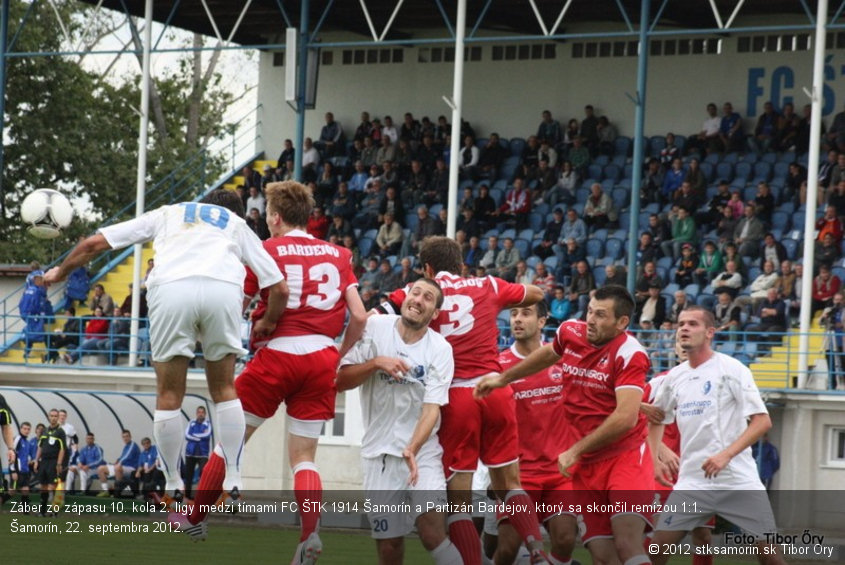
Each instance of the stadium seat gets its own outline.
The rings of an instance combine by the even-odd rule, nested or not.
[[[628,160],[627,157],[620,155],[615,155],[611,160],[611,164],[613,164],[617,166],[621,169],[626,165]]]
[[[753,170],[753,164],[743,161],[736,164],[734,168],[735,175],[732,184],[736,186],[742,186],[750,180]]]
[[[521,157],[523,151],[526,144],[525,139],[517,137],[510,139],[509,144],[511,155],[515,157]]]
[[[727,162],[735,165],[739,160],[739,154],[736,152],[732,152],[730,153],[729,153],[723,157],[722,162]]]
[[[605,267],[601,265],[592,268],[592,272],[594,277],[596,286],[601,286],[605,284],[606,278],[606,274]]]
[[[627,157],[630,155],[632,144],[631,138],[624,136],[620,136],[615,139],[614,145],[614,155],[621,155]]]
[[[585,200],[577,202],[571,206],[571,209],[575,210],[577,214],[579,217],[583,216],[585,207],[585,205],[586,197]]]
[[[798,210],[792,214],[791,221],[791,226],[797,229],[803,229],[805,221],[805,217],[806,215],[804,210]]]
[[[591,164],[597,165],[602,168],[610,163],[610,157],[606,155],[598,155],[593,159]]]
[[[772,213],[772,229],[780,229],[783,233],[789,229],[789,221],[790,217],[789,214],[784,211],[777,210]]]
[[[786,151],[781,153],[778,158],[778,162],[783,162],[788,164],[796,160],[796,153],[793,151]]]
[[[612,199],[617,211],[618,212],[628,207],[629,202],[628,198],[630,193],[629,191],[623,188],[614,188],[611,193]]]
[[[696,300],[696,304],[705,308],[711,311],[714,309],[717,300],[715,295],[711,294],[706,294],[702,293],[697,296]]]
[[[685,151],[687,138],[683,135],[675,135],[675,144],[679,150],[679,154],[683,155]]]
[[[416,213],[406,214],[405,223],[406,221],[406,228],[410,230],[413,233],[416,229],[418,225],[419,219]]]
[[[749,284],[757,279],[762,272],[761,268],[756,266],[748,268],[748,280]]]
[[[615,184],[620,178],[621,172],[620,168],[616,165],[611,163],[607,165],[603,168],[603,178],[612,180]]]
[[[633,171],[634,165],[631,163],[626,163],[623,169],[623,180],[627,180],[629,181],[632,179],[633,175]]]
[[[602,166],[594,163],[588,166],[588,177],[596,182],[602,181]]]
[[[586,202],[590,195],[590,189],[582,187],[576,190],[576,202],[582,205]],[[579,214],[579,217],[583,213],[583,209]]]
[[[756,184],[762,182],[769,182],[772,176],[772,164],[764,161],[759,161],[753,165],[753,174],[752,183]]]
[[[784,182],[788,175],[790,162],[779,161],[773,164],[773,182],[776,180],[780,180]]]
[[[443,205],[441,204],[433,204],[429,209],[429,215],[433,217],[437,217],[442,209],[443,209]]]
[[[623,240],[614,237],[606,240],[605,245],[605,257],[609,257],[615,260],[622,258],[624,254],[624,245]]]
[[[836,266],[831,269],[832,274],[836,276],[841,280],[839,281],[845,281],[845,267],[837,266]]]
[[[679,285],[676,283],[672,282],[672,283],[665,284],[665,285],[661,294],[663,294],[663,293],[672,295],[680,289]]]
[[[659,158],[661,152],[666,146],[666,140],[664,136],[656,135],[649,138],[649,149],[650,147],[649,155],[654,158]]]
[[[700,285],[692,283],[686,286],[683,290],[690,300],[695,301],[700,293]]]
[[[591,238],[600,240],[603,242],[608,238],[609,230],[605,228],[598,228],[591,234]]]
[[[746,162],[753,165],[754,163],[758,162],[759,159],[756,153],[752,152],[747,152],[741,157],[740,162]]]
[[[490,188],[489,194],[498,207],[502,204],[502,200],[504,195],[504,191],[499,188]]]
[[[662,257],[657,260],[656,265],[658,268],[662,268],[668,270],[674,266],[675,260],[671,257]]]
[[[368,237],[362,237],[358,242],[358,247],[361,257],[364,258],[369,256],[374,240]]]
[[[715,174],[717,183],[723,180],[729,183],[732,182],[734,175],[733,164],[724,161],[716,164],[716,170]]]
[[[369,229],[364,233],[364,237],[373,240],[376,238],[378,231],[377,229]]]
[[[538,204],[533,207],[533,212],[541,215],[541,217],[545,217],[550,211],[551,206],[547,203],[543,202]],[[561,204],[562,207],[566,205]]]
[[[700,168],[704,176],[707,183],[712,183],[713,179],[715,167],[710,163],[702,162],[700,164]]]
[[[591,238],[587,240],[585,245],[586,255],[589,258],[596,258],[604,256],[604,243],[601,239]]]
[[[619,221],[618,219],[620,227],[627,231],[630,227],[631,215],[630,213],[620,214]]]
[[[778,157],[777,153],[773,152],[766,152],[760,159],[761,162],[765,162],[773,165],[775,163],[778,161]]]
[[[756,186],[747,186],[742,191],[742,196],[743,202],[753,201],[757,194],[757,190]]]
[[[720,154],[717,152],[713,152],[709,154],[705,157],[702,163],[707,163],[711,164],[715,167],[720,161]]]
[[[543,262],[550,271],[554,271],[555,270],[557,266],[558,260],[557,256],[553,255],[545,259]]]
[[[516,233],[515,229],[506,229],[500,233],[499,238],[500,241],[505,239],[508,238],[515,239],[516,237]]]
[[[530,240],[521,239],[517,239],[514,243],[515,248],[519,251],[521,257],[525,258],[530,256],[531,252],[530,244]]]
[[[517,235],[517,239],[523,239],[530,242],[534,239],[534,234],[535,230],[533,229],[524,229],[520,231]]]

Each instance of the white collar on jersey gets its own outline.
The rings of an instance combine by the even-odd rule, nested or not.
[[[285,236],[296,237],[302,237],[313,238],[313,236],[300,229],[293,229],[285,234]]]

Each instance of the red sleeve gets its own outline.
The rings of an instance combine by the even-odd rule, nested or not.
[[[245,296],[250,298],[254,296],[259,292],[260,288],[258,283],[258,279],[254,271],[250,267],[246,266],[246,273],[244,283],[244,292]]]
[[[358,285],[358,280],[355,275],[352,263],[352,254],[347,249],[342,257],[343,267],[342,271],[344,276],[343,281],[343,289],[344,293],[350,286]]]
[[[613,386],[616,389],[623,387],[637,387],[644,390],[646,382],[646,377],[650,368],[650,360],[646,353],[642,351],[635,351],[626,362],[624,354],[618,353],[616,359],[616,368]]]
[[[490,276],[490,280],[494,288],[500,310],[507,307],[524,302],[527,292],[526,287],[521,284],[511,283],[499,278]]]
[[[389,313],[395,314],[399,314],[398,310],[401,306],[405,299],[407,294],[407,287],[398,289],[394,290],[388,297],[388,302],[391,306],[394,311]]]
[[[562,338],[563,334],[563,328],[565,324],[561,324],[558,328],[555,334],[555,337],[552,343],[553,344],[553,348],[556,354],[561,357],[563,356],[565,348]]]

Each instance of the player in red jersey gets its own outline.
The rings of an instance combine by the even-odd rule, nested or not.
[[[557,456],[569,446],[568,420],[561,416],[564,400],[561,366],[555,365],[531,376],[511,383],[516,406],[519,442],[522,453],[519,464],[521,485],[533,500],[538,519],[545,525],[551,540],[550,562],[555,565],[569,565],[576,540],[578,524],[576,514],[567,510],[572,502],[572,480],[562,475],[557,468]],[[521,361],[542,346],[542,330],[546,323],[548,312],[545,302],[541,301],[533,305],[511,308],[510,313],[511,334],[516,339],[511,347],[501,352],[499,359],[502,369],[507,369]],[[506,518],[499,522],[498,546],[495,558],[496,562],[513,563],[522,540]]]
[[[478,402],[472,397],[473,387],[482,376],[500,372],[497,317],[501,309],[534,304],[543,299],[543,291],[536,286],[509,283],[496,277],[464,278],[458,275],[463,261],[460,248],[455,241],[442,236],[435,236],[425,239],[420,249],[420,258],[426,277],[438,281],[445,298],[440,315],[431,323],[431,327],[445,337],[452,347],[455,364],[455,374],[451,385],[448,404],[443,407],[440,439],[444,452],[444,469],[447,474],[447,492],[451,509],[458,509],[449,517],[449,535],[466,563],[480,563],[481,554],[478,536],[470,515],[472,475],[479,459],[489,468],[492,488],[509,507],[526,506],[528,512],[513,512],[509,519],[532,553],[532,562],[543,563],[542,540],[532,501],[520,485],[518,461],[520,452],[517,436],[514,401],[510,389],[501,390]],[[396,313],[406,294],[406,289],[400,289],[391,294],[388,302],[379,307],[384,313]]]
[[[304,231],[314,203],[310,190],[299,182],[287,181],[268,184],[265,189],[267,204],[267,221],[272,237],[262,243],[285,275],[290,292],[288,303],[268,341],[254,344],[259,349],[234,384],[243,405],[247,422],[246,437],[247,441],[262,422],[273,415],[282,403],[286,404],[289,462],[294,472],[294,489],[299,508],[303,510],[305,498],[310,501],[309,509],[322,500],[322,486],[314,460],[323,422],[334,417],[336,390],[334,383],[338,361],[361,336],[366,319],[366,312],[357,291],[357,280],[352,272],[351,255],[347,249],[316,239]],[[204,523],[203,505],[213,505],[220,494],[222,461],[215,449],[204,469],[198,488],[198,493],[188,519],[192,525]],[[313,563],[322,548],[317,534],[319,512],[301,512],[301,539],[293,563]],[[245,284],[245,295],[250,296],[258,291],[255,275],[248,273]],[[340,351],[335,346],[335,340],[342,332],[347,309],[351,316]],[[264,293],[253,315],[258,320],[266,309]]]
[[[574,490],[589,493],[590,498],[583,501],[613,508],[618,503],[650,505],[653,494],[653,466],[646,442],[646,419],[639,410],[650,362],[646,349],[626,331],[635,307],[633,299],[624,287],[611,285],[598,289],[588,304],[586,322],[572,320],[564,322],[558,329],[553,343],[539,348],[521,362],[499,375],[487,377],[476,386],[476,395],[481,398],[517,379],[533,375],[557,363],[561,363],[565,394],[563,416],[570,424],[575,442],[557,458],[561,474],[572,476]],[[606,564],[620,561],[626,565],[650,564],[642,545],[645,528],[651,525],[651,515],[631,512],[589,512],[584,515],[582,538],[595,563]]]
[[[658,458],[662,461],[672,476],[663,478],[664,482],[675,484],[679,467],[681,438],[676,421],[664,426],[664,431],[658,454]],[[640,410],[655,424],[663,424],[663,413],[652,404],[664,380],[668,370],[653,377],[646,385]],[[691,534],[691,539],[694,546],[699,547],[705,547],[710,545],[712,538],[712,530],[715,526],[715,516],[708,524],[694,528]],[[673,487],[659,481],[655,478],[654,490],[661,506],[665,505]],[[692,558],[692,565],[711,565],[714,561],[713,555],[695,553]],[[679,363],[685,362],[689,356],[676,340],[675,351]],[[659,513],[652,518],[656,521]]]

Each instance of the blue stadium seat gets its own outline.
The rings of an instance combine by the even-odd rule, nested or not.
[[[582,201],[577,202],[571,206],[571,209],[574,209],[579,217],[583,216],[585,207],[585,204],[586,198]]]
[[[715,174],[717,183],[724,180],[730,183],[734,177],[734,173],[733,164],[724,161],[717,164]]]
[[[789,214],[783,211],[777,210],[772,213],[772,228],[781,230],[783,233],[789,229]]]
[[[545,228],[544,221],[544,215],[538,212],[532,212],[529,217],[529,225],[531,230],[535,232],[540,232]]]
[[[576,202],[581,204],[585,204],[590,195],[590,191],[589,187],[582,187],[576,190]],[[583,213],[583,209],[579,213],[579,217]]]
[[[490,188],[489,194],[498,207],[502,204],[503,198],[505,193],[503,189],[497,188]]]
[[[515,239],[516,237],[516,233],[515,229],[507,229],[503,231],[502,231],[500,235],[499,236],[499,241],[503,240],[507,238]]]
[[[756,163],[759,159],[756,153],[752,152],[748,152],[744,154],[740,160],[740,162],[746,162],[752,164]]]
[[[778,162],[790,163],[796,161],[796,153],[793,151],[786,151],[782,153],[778,158]]]
[[[780,161],[773,164],[772,175],[772,182],[779,181],[785,182],[788,175],[789,169],[789,162]]]
[[[596,266],[592,268],[592,271],[595,281],[597,287],[605,284],[606,278],[606,272],[604,266]]]
[[[535,255],[531,255],[526,259],[525,260],[528,267],[532,269],[535,269],[537,265],[540,261],[540,258]]]
[[[378,231],[377,229],[369,229],[364,233],[364,237],[367,238],[374,240],[376,238]]]
[[[696,304],[705,308],[712,311],[714,308],[717,299],[715,295],[702,293],[697,296],[696,300]]]
[[[617,210],[620,211],[628,206],[629,202],[628,198],[630,193],[629,191],[624,188],[614,188],[611,193],[612,199]]]
[[[602,154],[597,156],[592,160],[591,164],[597,165],[602,168],[610,163],[610,157]]]
[[[742,190],[742,194],[743,202],[753,201],[757,194],[757,190],[756,186],[748,186]]]
[[[372,248],[374,240],[368,237],[362,237],[358,242],[358,247],[362,258],[368,257]]]
[[[794,202],[784,202],[777,207],[776,210],[785,212],[790,215],[795,212],[795,206]]]
[[[526,144],[525,139],[517,137],[510,139],[509,144],[511,155],[515,157],[521,157],[523,151]]]
[[[679,284],[672,282],[665,285],[661,294],[668,294],[672,295],[680,289]]]
[[[797,257],[798,245],[798,241],[791,239],[782,239],[781,242],[786,250],[787,256],[790,260],[795,260]]]
[[[700,288],[698,284],[689,284],[683,289],[686,294],[690,300],[695,301],[700,293]]]
[[[615,155],[611,160],[611,164],[613,164],[621,168],[622,168],[627,164],[628,158],[624,156],[620,155]]]
[[[751,177],[753,170],[753,165],[745,161],[737,163],[734,169],[735,174],[733,184],[736,186],[744,186],[744,184],[748,182]]]
[[[713,152],[708,154],[706,158],[701,163],[710,163],[715,167],[720,161],[720,154],[717,152]]]
[[[605,166],[602,173],[604,179],[611,179],[614,183],[620,179],[621,172],[620,168],[616,165],[611,163]]]
[[[627,163],[624,167],[623,179],[628,180],[632,179],[633,175],[633,171],[634,165],[631,163]]]
[[[405,222],[406,224],[406,228],[410,230],[413,233],[416,229],[418,225],[419,219],[416,213],[406,214]]]
[[[836,276],[841,280],[839,281],[845,281],[845,267],[837,266],[836,266],[831,269],[832,274]]]
[[[598,182],[602,180],[602,165],[594,163],[588,166],[588,178]]]
[[[753,174],[752,183],[756,184],[760,182],[769,182],[772,176],[772,164],[764,161],[755,162],[753,169]]]
[[[773,152],[768,152],[763,155],[760,160],[761,162],[765,162],[773,165],[775,163],[778,161],[778,157],[777,153]]]
[[[626,157],[630,155],[631,148],[632,142],[631,138],[624,136],[620,136],[615,139],[614,145],[614,155],[621,155]]]
[[[605,228],[598,228],[591,234],[591,238],[599,240],[603,242],[608,238],[609,230]]]
[[[622,258],[624,254],[624,244],[623,240],[614,237],[606,240],[605,243],[605,257],[609,257],[615,260]]]
[[[443,205],[441,204],[433,204],[429,209],[429,215],[435,217],[437,217],[442,209],[443,209]]]
[[[730,153],[729,153],[723,157],[722,162],[727,162],[735,165],[739,160],[739,154],[736,152],[732,152]]]
[[[554,271],[557,267],[558,259],[556,255],[552,255],[544,260],[543,262],[550,271]]]
[[[666,141],[665,136],[656,135],[649,138],[649,147],[650,149],[649,154],[655,158],[659,158],[661,152],[666,146]]]
[[[683,155],[685,151],[687,139],[685,135],[675,135],[675,144],[679,150],[679,154]]]
[[[711,183],[713,180],[715,168],[713,164],[705,162],[700,163],[700,168],[704,176],[707,183]]]
[[[519,251],[521,257],[526,258],[530,256],[531,252],[530,244],[530,240],[521,239],[517,239],[514,243],[515,248]]]
[[[591,238],[586,241],[585,248],[587,257],[596,258],[604,256],[604,242],[600,239]]]
[[[804,210],[798,210],[792,214],[791,225],[797,229],[803,229],[805,221],[806,214]]]
[[[657,260],[656,265],[658,268],[662,268],[668,270],[674,266],[675,260],[671,257],[662,257]]]
[[[520,231],[517,235],[517,239],[522,239],[526,240],[530,242],[534,239],[534,232],[543,230],[535,230],[532,228],[528,229],[524,229]]]

